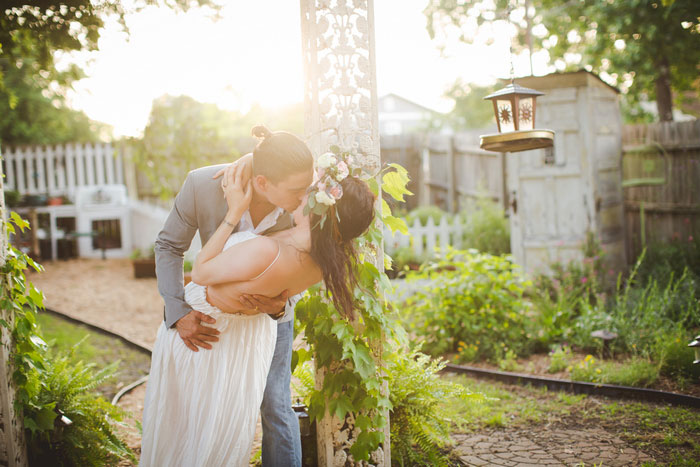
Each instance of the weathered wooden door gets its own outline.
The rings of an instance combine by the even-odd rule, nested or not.
[[[545,271],[552,262],[565,262],[583,257],[582,248],[588,232],[593,233],[603,247],[610,251],[611,264],[624,263],[624,252],[621,205],[620,152],[621,120],[616,92],[590,73],[580,72],[520,80],[522,85],[543,91],[547,94],[539,98],[537,104],[537,127],[555,130],[554,148],[507,154],[507,188],[509,199],[511,222],[511,247],[516,260],[529,271]]]

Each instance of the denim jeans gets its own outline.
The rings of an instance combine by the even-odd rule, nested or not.
[[[301,447],[300,432],[297,417],[291,406],[291,359],[294,334],[293,330],[294,320],[278,323],[278,332],[276,345],[267,381],[261,408],[262,427],[263,431],[262,446],[262,467],[301,467]]]

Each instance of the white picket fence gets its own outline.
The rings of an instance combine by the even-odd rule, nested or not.
[[[441,221],[436,225],[431,216],[424,227],[417,218],[415,219],[413,225],[409,225],[409,234],[407,235],[397,232],[393,235],[389,229],[385,227],[384,238],[384,249],[386,253],[390,255],[401,248],[410,247],[417,258],[432,253],[438,248],[444,248],[449,245],[457,248],[462,247],[463,237],[466,227],[464,220],[456,216],[451,224],[448,222],[446,217],[442,217]]]
[[[51,146],[39,146],[8,148],[3,148],[3,171],[6,176],[5,185],[6,190],[15,190],[23,194],[47,194],[51,196],[72,195],[77,187],[120,184],[124,184],[123,158],[120,151],[110,144],[99,143],[97,144],[71,144]]]

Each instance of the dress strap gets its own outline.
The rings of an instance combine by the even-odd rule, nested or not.
[[[265,274],[276,262],[279,258],[281,253],[281,247],[280,242],[276,240],[278,244],[278,252],[276,257],[275,258],[268,266],[265,270],[255,277],[250,280],[256,280]]]

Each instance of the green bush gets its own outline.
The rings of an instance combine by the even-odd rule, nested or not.
[[[566,369],[570,366],[572,355],[571,351],[569,347],[564,345],[556,345],[554,349],[550,353],[550,362],[547,371],[550,373],[557,373]]]
[[[432,218],[435,225],[438,225],[443,217],[447,218],[448,222],[450,222],[454,216],[436,206],[421,206],[409,212],[406,217],[406,222],[409,227],[412,227],[417,218],[423,226],[427,225],[428,218]]]
[[[680,332],[675,335],[671,334],[661,335],[657,337],[657,344],[654,352],[660,363],[660,370],[661,374],[677,379],[690,379],[697,382],[700,377],[700,364],[693,364],[695,357],[694,350],[687,345],[692,339],[693,335],[686,332]]]
[[[452,443],[450,434],[455,425],[460,425],[464,423],[458,412],[465,404],[477,400],[478,396],[470,393],[464,386],[440,378],[438,374],[445,364],[442,360],[434,360],[415,349],[409,352],[397,351],[388,358],[388,381],[392,406],[390,417],[392,465],[399,466],[429,465],[434,466],[449,466],[449,452],[444,448]]]
[[[463,247],[476,249],[481,252],[499,255],[510,253],[510,224],[503,208],[500,204],[487,197],[481,197],[469,209],[461,213],[461,217],[465,220],[466,228],[463,237]]]
[[[456,351],[460,342],[471,344],[480,343],[474,358],[488,358],[495,362],[504,357],[509,348],[517,355],[526,354],[530,349],[530,337],[526,331],[528,306],[522,295],[528,283],[520,269],[509,256],[496,256],[480,253],[475,250],[461,251],[449,249],[439,259],[426,265],[420,271],[408,272],[407,281],[427,280],[427,285],[419,287],[408,299],[403,309],[403,315],[409,326],[409,331],[424,343],[424,349],[434,355],[441,355],[449,351]]]
[[[640,255],[643,259],[638,266],[636,275],[638,283],[643,286],[652,281],[662,284],[667,284],[673,277],[678,278],[687,270],[688,276],[693,279],[696,287],[695,291],[696,297],[700,299],[700,239],[691,239],[677,240],[667,243],[656,243],[651,245]]]

